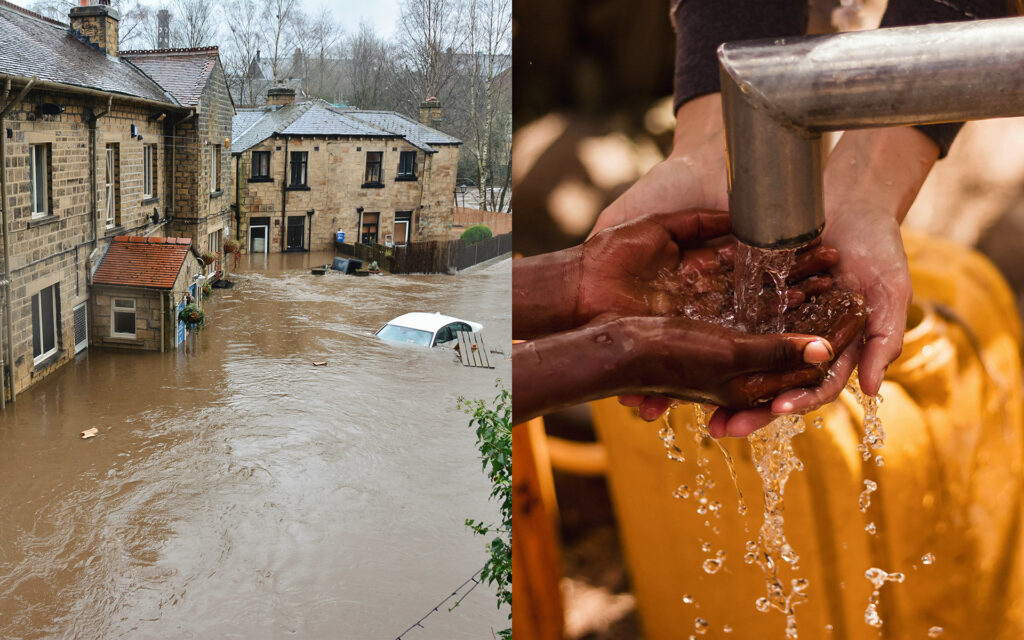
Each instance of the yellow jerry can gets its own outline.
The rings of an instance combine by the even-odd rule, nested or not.
[[[1024,565],[1022,515],[1021,327],[1012,294],[996,269],[980,254],[941,240],[906,232],[905,237],[915,295],[902,355],[888,370],[878,414],[888,435],[884,448],[864,459],[856,449],[863,435],[861,407],[850,393],[806,418],[807,431],[794,438],[794,450],[803,463],[785,486],[785,533],[800,559],[795,571],[786,566],[779,573],[788,589],[791,579],[807,578],[807,601],[795,608],[800,638],[885,639],[955,638],[1016,639],[1024,637]],[[612,399],[592,404],[595,424],[607,454],[608,480],[647,640],[676,640],[704,630],[707,638],[784,638],[785,617],[778,611],[758,612],[754,602],[767,593],[761,568],[744,562],[746,541],[756,540],[762,519],[762,490],[746,440],[722,441],[735,462],[738,485],[749,507],[745,516],[737,512],[738,496],[716,444],[695,435],[693,406],[678,407],[669,418],[685,462],[669,460],[658,432],[664,422],[646,423]],[[883,624],[879,629],[865,623],[865,613],[873,588],[864,573],[871,567],[904,574],[906,580],[881,587],[878,608]],[[695,494],[698,473],[712,481],[703,510]],[[865,513],[858,507],[866,479],[878,483]],[[722,550],[726,556],[720,569],[710,574],[702,566]]]

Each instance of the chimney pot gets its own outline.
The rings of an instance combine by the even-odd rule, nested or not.
[[[108,55],[117,57],[118,53],[118,31],[119,15],[117,11],[109,5],[109,0],[97,0],[100,4],[87,4],[88,0],[85,0],[82,5],[70,8],[69,17],[71,29],[78,35]]]
[[[284,86],[277,86],[267,90],[267,105],[290,105],[295,103],[296,90],[292,88]]]

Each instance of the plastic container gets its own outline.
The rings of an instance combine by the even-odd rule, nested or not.
[[[336,236],[336,241],[342,244],[345,240],[345,232],[340,230],[338,230]]]

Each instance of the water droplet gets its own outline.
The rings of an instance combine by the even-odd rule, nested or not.
[[[718,559],[714,558],[709,558],[704,560],[703,565],[703,569],[706,573],[711,574],[717,573],[717,572],[721,567],[722,562]]]
[[[922,556],[921,560],[924,565],[931,565],[935,562],[935,557],[933,553],[929,552]]]
[[[767,597],[762,596],[756,600],[755,604],[755,608],[760,612],[767,612],[770,606],[770,602]]]
[[[698,616],[695,620],[695,633],[699,635],[706,635],[708,627],[708,622],[704,619]]]
[[[758,546],[756,542],[752,541],[747,541],[745,544],[745,549],[750,552],[755,552],[758,548]]]
[[[747,564],[753,564],[756,560],[756,554],[747,552],[749,553],[744,555],[744,562]]]
[[[928,631],[928,638],[938,638],[943,634],[944,630],[941,626],[931,626]]]
[[[809,582],[806,578],[797,578],[792,580],[791,585],[794,592],[802,592],[806,590],[808,586]]]
[[[687,485],[683,484],[678,487],[673,494],[674,497],[680,499],[688,499],[690,496],[690,491]]]
[[[875,535],[876,531],[876,526],[874,522],[871,522],[866,525],[865,530],[868,534],[873,535]]]
[[[884,460],[882,456],[878,454],[875,458],[875,465],[879,467],[885,466],[884,465]]]
[[[829,624],[828,623],[825,627],[826,632],[830,634],[833,632],[833,625]]]
[[[723,633],[728,634],[732,633],[732,627],[729,625],[724,625],[722,629]]]
[[[819,429],[823,428],[823,424],[824,422],[823,417],[819,416],[814,418],[813,423],[814,428]]]
[[[689,594],[683,594],[682,599],[683,603],[688,604],[692,604],[694,601],[693,597]]]
[[[701,548],[702,552],[706,553],[710,553],[712,550],[712,545],[708,542],[703,543],[703,544]]]

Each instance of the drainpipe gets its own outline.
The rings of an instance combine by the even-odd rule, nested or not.
[[[10,250],[8,201],[6,171],[6,128],[3,124],[6,117],[24,98],[36,83],[37,79],[33,76],[15,98],[5,105],[0,113],[0,226],[2,224],[4,265],[3,280],[6,291],[4,298],[5,328],[7,339],[6,351],[7,371],[7,378],[11,395],[11,402],[15,402],[15,394],[12,305],[11,284],[11,255]],[[7,78],[4,91],[4,99],[10,94],[11,80]],[[6,395],[2,383],[4,375],[0,369],[0,399]],[[0,358],[0,366],[2,366],[2,358]]]
[[[160,297],[161,302],[160,325],[160,352],[165,353],[165,345],[167,336],[165,334],[165,317],[168,313],[167,292],[161,292]]]
[[[281,239],[280,243],[282,254],[286,249],[286,215],[287,193],[288,165],[289,158],[288,153],[289,138],[285,136],[285,143],[283,163],[284,169],[284,173],[282,177],[282,202],[281,225]]]
[[[1024,115],[1024,17],[892,28],[837,34],[722,44],[718,51],[728,160],[730,218],[734,235],[745,243],[764,248],[800,247],[818,235],[824,226],[821,171],[821,133],[825,131],[970,120]]]
[[[97,206],[98,191],[96,157],[98,150],[98,120],[111,111],[112,99],[108,97],[107,108],[94,114],[89,123],[89,152],[90,188],[91,203],[90,207],[93,217],[93,242],[97,243],[93,250],[98,249],[98,243],[101,236],[100,229],[100,218]],[[91,265],[94,255],[90,255],[87,261],[87,271],[91,280]]]
[[[236,240],[241,248],[241,221],[242,217],[241,212],[241,154],[235,154],[236,182],[235,204]]]
[[[194,108],[190,113],[170,125],[171,131],[171,183],[169,203],[170,211],[168,215],[169,219],[173,218],[176,213],[175,203],[177,198],[176,185],[176,172],[175,149],[177,146],[177,127],[195,116],[196,112]]]
[[[425,189],[426,184],[429,179],[432,162],[433,154],[424,152],[424,165],[422,173],[422,178],[420,182],[420,193],[418,210],[415,213],[415,221],[410,219],[410,224],[419,224],[421,220],[424,203]],[[418,229],[414,226],[417,241],[422,241]],[[411,237],[409,242],[412,242]]]

